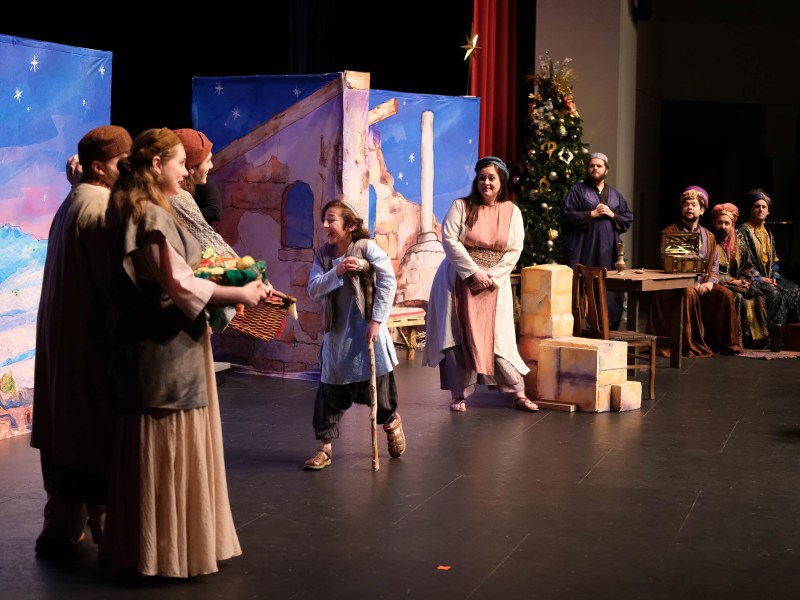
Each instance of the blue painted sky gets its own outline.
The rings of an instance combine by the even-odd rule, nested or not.
[[[370,89],[370,109],[392,98],[398,101],[398,113],[373,126],[379,130],[387,168],[394,178],[396,189],[408,199],[417,203],[421,202],[419,157],[421,132],[420,123],[423,111],[434,111],[434,213],[440,222],[453,200],[468,193],[474,173],[473,168],[476,161],[479,129],[479,98],[404,93]],[[340,76],[341,72],[316,75],[271,75],[240,77],[194,77],[193,82],[193,125],[208,135],[218,151]]]
[[[0,35],[0,225],[15,225],[38,238],[46,238],[53,215],[70,188],[63,173],[66,159],[76,152],[79,139],[91,128],[109,123],[110,116],[112,56],[110,52],[79,48],[22,38]]]
[[[69,191],[64,169],[67,158],[76,153],[78,141],[89,129],[110,123],[112,53],[15,37],[0,35],[0,375],[12,373],[19,388],[32,387],[35,350],[35,328],[49,228],[54,214]]]

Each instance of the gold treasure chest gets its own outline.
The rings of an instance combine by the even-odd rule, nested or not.
[[[702,273],[706,271],[707,265],[707,258],[700,255],[700,232],[695,232],[664,233],[662,241],[662,248],[664,256],[664,273]]]

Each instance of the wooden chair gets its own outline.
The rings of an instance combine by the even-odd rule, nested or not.
[[[579,264],[574,268],[573,281],[573,307],[574,325],[573,336],[626,342],[629,348],[627,369],[632,370],[649,369],[649,399],[654,399],[656,362],[656,344],[657,336],[629,330],[609,330],[607,299],[605,281],[606,269],[601,267],[587,267]],[[649,348],[649,355],[641,353],[643,348]]]

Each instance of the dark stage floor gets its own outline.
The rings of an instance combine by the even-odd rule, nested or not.
[[[438,371],[421,366],[419,354],[415,362],[402,361],[396,372],[409,448],[403,458],[390,460],[380,431],[381,470],[372,472],[368,409],[356,405],[346,414],[331,466],[318,473],[300,469],[315,447],[310,423],[316,383],[231,372],[220,388],[230,495],[244,555],[223,564],[220,573],[182,581],[118,582],[99,569],[92,544],[82,543],[73,562],[56,564],[35,558],[32,545],[40,527],[43,500],[37,455],[26,436],[0,442],[2,530],[0,597],[10,599],[181,598],[348,599],[599,599],[796,598],[800,592],[800,360],[756,360],[736,357],[684,360],[681,370],[667,368],[667,360],[659,359],[655,401],[644,401],[642,410],[622,413],[519,412],[504,395],[483,390],[470,402],[467,413],[450,413],[447,394],[438,389]]]

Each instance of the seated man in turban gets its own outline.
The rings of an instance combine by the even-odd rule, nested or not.
[[[741,233],[737,233],[736,224],[739,214],[737,206],[730,203],[716,204],[712,210],[712,228],[716,237],[719,263],[719,282],[733,292],[739,320],[742,347],[748,348],[763,348],[769,345],[767,306],[764,296],[752,283],[754,272],[753,264],[746,243]]]
[[[719,283],[719,264],[715,237],[706,229],[698,224],[708,205],[709,199],[707,192],[699,186],[688,186],[680,196],[681,219],[662,230],[661,256],[662,266],[664,262],[664,235],[681,232],[698,232],[700,237],[700,256],[706,257],[707,267],[704,273],[698,273],[696,287],[685,290],[684,299],[683,355],[692,358],[709,357],[716,353],[733,354],[741,352],[739,340],[739,328],[733,293]],[[647,332],[662,337],[669,337],[671,329],[672,310],[676,307],[672,291],[654,293],[647,328]],[[659,348],[659,355],[669,356],[668,348]]]

